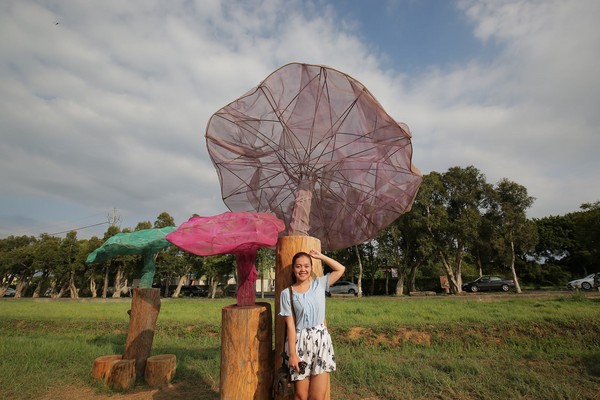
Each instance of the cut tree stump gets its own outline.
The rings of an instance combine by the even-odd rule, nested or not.
[[[259,400],[270,400],[272,396],[273,368],[272,353],[272,322],[271,307],[269,303],[258,303],[251,306],[241,306],[233,305],[222,308],[221,362],[220,377],[220,399]]]
[[[176,372],[176,354],[162,354],[153,356],[147,358],[145,372],[145,381],[147,385],[154,387],[170,383]]]
[[[107,355],[96,358],[94,361],[92,373],[93,378],[100,380],[104,380],[107,374],[112,366],[113,361],[117,361],[122,359],[122,355]]]
[[[136,380],[143,381],[146,362],[151,353],[152,345],[158,316],[160,309],[160,289],[156,288],[135,288],[133,291],[130,319],[123,359],[131,359],[135,360],[135,364]]]
[[[135,364],[136,360],[132,359],[127,360],[119,360],[113,361],[110,369],[105,376],[105,385],[114,390],[121,390],[119,391],[127,390],[134,386],[136,377]]]
[[[283,350],[285,331],[285,322],[284,318],[279,316],[280,308],[280,292],[292,284],[293,269],[291,263],[293,256],[299,252],[308,252],[313,249],[321,252],[321,243],[319,239],[311,236],[283,236],[278,239],[276,247],[275,297],[275,355],[274,366],[276,371],[282,364],[282,359],[280,354]],[[317,276],[323,276],[323,267],[320,260],[312,259],[312,267],[313,273]],[[330,393],[329,374],[328,377],[328,385],[325,399],[330,400]],[[278,396],[276,400],[283,400],[288,398]]]

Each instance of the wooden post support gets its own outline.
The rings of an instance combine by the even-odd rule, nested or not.
[[[220,381],[220,400],[270,400],[272,395],[273,368],[272,353],[272,322],[271,307],[269,303],[258,303],[251,306],[240,306],[234,305],[223,307],[222,312],[221,356]]]
[[[113,361],[117,361],[122,359],[122,355],[104,355],[106,356],[101,356],[95,359],[93,365],[92,374],[93,378],[100,380],[104,380],[107,374],[112,366]]]
[[[309,236],[284,236],[279,238],[276,247],[275,296],[275,369],[279,368],[282,363],[282,359],[280,355],[284,344],[285,328],[285,322],[283,318],[279,316],[280,308],[280,292],[292,284],[292,280],[293,272],[291,262],[294,255],[299,252],[308,252],[313,249],[321,252],[321,243],[319,239]],[[312,259],[313,271],[316,276],[323,276],[323,267],[321,261]],[[326,399],[330,399],[330,386],[328,382]]]
[[[153,356],[147,358],[145,372],[145,381],[148,386],[153,387],[170,383],[176,372],[176,354],[162,354]]]
[[[144,375],[146,360],[150,355],[158,316],[160,309],[160,289],[156,288],[137,288],[133,290],[133,295],[130,320],[123,359],[135,359],[135,371],[137,380],[142,380]]]
[[[112,361],[110,370],[107,373],[105,377],[105,385],[114,390],[127,390],[134,386],[135,382],[135,359],[124,360],[118,360]]]

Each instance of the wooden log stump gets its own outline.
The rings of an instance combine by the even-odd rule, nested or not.
[[[134,386],[136,377],[135,365],[136,361],[135,359],[130,359],[117,360],[113,361],[110,369],[105,377],[105,385],[114,390],[124,391],[129,389]]]
[[[151,353],[152,345],[158,316],[160,309],[160,289],[156,288],[137,288],[133,290],[133,296],[130,317],[130,321],[127,335],[125,351],[122,359],[131,359],[135,360],[135,371],[137,380],[143,381],[146,362]]]
[[[94,362],[92,372],[92,377],[99,380],[104,380],[107,374],[112,366],[113,361],[117,361],[122,359],[122,355],[104,355],[106,356],[101,356],[95,359]]]
[[[293,269],[291,263],[293,256],[299,252],[308,252],[313,249],[321,252],[321,243],[319,239],[309,236],[284,236],[279,238],[276,247],[275,293],[275,355],[274,366],[277,370],[282,364],[282,359],[280,355],[284,345],[285,329],[285,322],[284,318],[279,316],[280,308],[280,296],[281,292],[292,284]],[[317,276],[323,276],[323,267],[320,260],[312,259],[313,273]],[[328,385],[326,399],[330,400],[330,385],[328,379]],[[288,398],[280,397],[275,400],[283,400]]]
[[[176,354],[162,354],[153,356],[147,358],[145,372],[145,381],[148,386],[154,387],[170,383],[175,375],[176,369]]]
[[[271,400],[272,391],[273,372],[272,351],[272,322],[271,307],[269,303],[258,303],[251,306],[241,306],[233,305],[222,308],[221,364],[220,373],[220,399],[253,400]]]

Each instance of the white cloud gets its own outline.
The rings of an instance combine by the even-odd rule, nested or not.
[[[373,53],[373,46],[354,33],[355,23],[338,19],[334,8],[321,1],[256,0],[252,1],[104,1],[100,2],[11,0],[0,4],[0,187],[0,235],[34,233],[90,215],[103,215],[115,206],[124,217],[124,228],[168,210],[180,224],[193,213],[209,215],[224,211],[216,172],[205,149],[204,132],[209,116],[256,85],[278,66],[295,61],[330,65],[362,81],[395,119],[408,123],[413,133],[415,164],[426,173],[432,170],[443,171],[454,165],[476,165],[493,183],[504,176],[526,186],[537,199],[532,215],[537,216],[573,211],[582,202],[600,199],[597,170],[599,85],[596,70],[600,37],[593,18],[599,14],[600,3],[594,0],[560,1],[460,1],[480,40],[498,42],[501,52],[489,62],[477,57],[448,71],[429,66],[418,76],[408,76],[400,70],[382,70],[380,59],[391,56]]]
[[[600,35],[593,16],[600,13],[600,3],[591,0],[563,1],[508,1],[474,0],[461,2],[461,6],[474,23],[476,34],[483,40],[495,40],[501,43],[502,52],[490,63],[474,59],[471,64],[449,71],[434,70],[420,78],[405,98],[417,100],[417,104],[407,106],[414,112],[406,112],[414,117],[411,127],[415,135],[415,159],[425,171],[444,170],[443,164],[476,165],[493,183],[504,177],[524,185],[537,200],[530,214],[537,217],[575,211],[582,202],[599,200],[598,172],[600,165],[596,152],[600,145],[600,138],[597,134],[598,119],[597,106],[600,102],[600,82],[595,71],[600,58]]]

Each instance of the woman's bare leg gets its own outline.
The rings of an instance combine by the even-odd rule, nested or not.
[[[311,382],[311,381],[310,377],[299,381],[294,381],[295,387],[295,395],[294,399],[297,400],[308,400],[309,396],[309,389]]]
[[[328,378],[329,374],[325,372],[320,374],[311,376],[310,379],[310,385],[309,389],[310,393],[310,400],[325,400],[326,396],[328,382]]]

